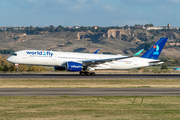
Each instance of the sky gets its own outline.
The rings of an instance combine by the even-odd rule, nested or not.
[[[99,26],[103,27],[112,26],[121,26],[126,25],[132,26],[136,24],[140,24],[143,25],[151,23],[157,26],[165,26],[169,23],[174,27],[180,27],[180,0],[0,0],[0,26],[17,27],[28,26],[32,26],[36,27],[37,26],[41,27],[48,26],[52,25],[56,27],[60,25],[72,27],[73,26]]]

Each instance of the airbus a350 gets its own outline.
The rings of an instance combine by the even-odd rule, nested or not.
[[[140,57],[134,56],[113,55],[101,54],[96,54],[98,51],[95,52],[95,54],[91,53],[84,53],[66,52],[54,51],[34,50],[22,50],[14,52],[12,55],[7,58],[7,62],[8,61],[17,65],[20,64],[32,65],[49,66],[54,66],[55,71],[56,70],[62,70],[74,72],[79,72],[81,76],[82,75],[95,75],[95,70],[121,70],[137,68],[145,67],[164,63],[163,61],[159,60],[158,59],[159,56],[168,38],[162,37],[148,50],[141,56]]]

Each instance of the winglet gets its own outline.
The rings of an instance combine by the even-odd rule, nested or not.
[[[99,49],[97,50],[92,54],[97,54],[100,49]]]
[[[141,57],[151,59],[156,59],[157,60],[162,50],[168,39],[168,38],[163,37],[159,39],[149,50],[144,53]]]
[[[135,54],[133,55],[136,56],[140,55],[143,51],[145,49],[143,49],[141,50]]]

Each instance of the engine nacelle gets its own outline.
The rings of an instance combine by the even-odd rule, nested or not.
[[[81,63],[73,62],[67,62],[66,66],[66,70],[69,71],[74,72],[78,72],[82,70],[82,64]]]
[[[63,71],[67,69],[66,68],[65,66],[54,66],[54,69],[57,70]]]

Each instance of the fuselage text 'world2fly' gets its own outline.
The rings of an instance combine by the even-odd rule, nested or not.
[[[37,55],[44,56],[48,56],[52,57],[53,55],[54,54],[48,51],[47,52],[45,51],[26,51],[27,55]]]

